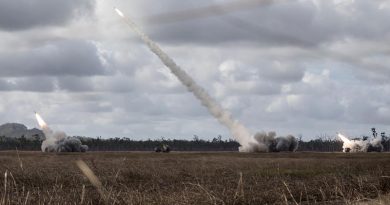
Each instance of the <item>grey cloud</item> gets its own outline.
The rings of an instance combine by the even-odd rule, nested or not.
[[[195,43],[199,44],[222,43],[227,43],[235,41],[247,41],[267,44],[271,41],[277,44],[285,43],[300,44],[308,44],[303,36],[287,34],[283,29],[287,26],[296,25],[306,25],[313,17],[312,5],[300,4],[279,3],[279,1],[249,1],[233,1],[232,3],[220,2],[216,3],[211,1],[197,1],[195,5],[193,2],[181,2],[173,1],[155,2],[152,6],[146,2],[128,6],[129,13],[139,13],[139,11],[144,11],[142,15],[148,14],[151,16],[146,16],[141,23],[145,24],[148,33],[150,33],[153,39],[174,44],[181,43]],[[301,32],[302,28],[296,28],[294,29]],[[249,4],[251,8],[246,8]],[[170,21],[163,23],[160,21]],[[291,31],[295,28],[291,28]]]
[[[73,76],[63,76],[65,77],[60,77],[58,80],[58,86],[60,90],[64,90],[72,92],[85,92],[92,91],[94,90],[92,82],[90,78],[77,77]]]
[[[334,54],[328,51],[326,52],[334,61],[343,63],[345,67],[350,69],[354,71],[354,75],[360,79],[369,80],[374,83],[374,82],[379,83],[387,83],[390,79],[390,72],[389,59],[385,53],[381,53],[373,52],[370,54],[359,54],[351,55],[335,52]]]
[[[199,6],[199,4],[194,8],[184,9],[184,10],[163,14],[158,14],[154,16],[151,16],[147,18],[148,23],[157,24],[166,23],[170,23],[180,21],[191,20],[199,18],[206,18],[212,16],[216,16],[226,14],[232,12],[246,10],[253,8],[257,6],[265,6],[276,2],[272,0],[268,1],[244,0],[242,1],[235,1],[213,4],[205,6]]]
[[[127,93],[129,94],[112,96],[115,101],[117,107],[122,109],[128,112],[140,114],[144,115],[145,114],[152,116],[157,120],[161,120],[173,118],[181,118],[185,119],[192,118],[196,118],[202,116],[209,117],[207,110],[202,107],[196,100],[194,97],[187,93],[181,94],[153,94]]]
[[[102,101],[95,101],[77,102],[67,108],[71,109],[73,112],[86,113],[95,113],[108,112],[112,112],[113,110],[113,108],[111,104],[105,100],[100,100]]]
[[[382,105],[383,106],[376,105],[371,102],[361,101],[357,101],[352,104],[346,109],[346,119],[351,123],[356,123],[374,125],[388,125],[390,122],[390,116],[389,118],[390,110],[390,104]]]
[[[304,76],[305,66],[297,62],[289,61],[275,61],[271,62],[267,62],[259,63],[258,64],[259,69],[258,74],[260,78],[268,80],[279,83],[293,82],[297,82],[301,80]]]
[[[349,95],[346,102],[347,105],[345,110],[346,114],[346,119],[350,122],[354,123],[371,124],[373,125],[376,124],[388,125],[390,122],[390,101],[385,97],[390,94],[390,90],[389,85],[379,86],[375,85],[366,85],[365,89],[361,89],[361,87],[356,87],[350,91]]]
[[[7,30],[22,30],[40,26],[57,25],[62,25],[68,22],[73,18],[80,15],[87,15],[93,12],[95,1],[93,0],[23,0],[0,0],[0,28]]]
[[[4,77],[42,76],[72,75],[79,76],[102,75],[107,74],[108,72],[99,57],[98,51],[95,45],[90,42],[79,40],[64,40],[50,43],[38,48],[22,51],[12,51],[0,54],[0,75]]]
[[[344,108],[339,102],[337,98],[328,97],[328,96],[315,95],[311,94],[313,95],[309,95],[297,96],[294,102],[289,102],[290,109],[297,115],[304,115],[310,118],[319,120],[323,119],[334,120],[339,119],[343,116],[344,112]]]
[[[8,79],[4,78],[0,78],[0,91],[21,91],[40,92],[50,92],[56,89],[56,82],[54,78],[46,77],[31,77],[29,78],[14,78]]]
[[[125,76],[112,75],[108,76],[81,77],[73,76],[64,76],[58,77],[58,88],[61,90],[65,90],[71,92],[106,92],[121,93],[132,92],[136,86],[134,82],[134,78]]]
[[[219,77],[218,82],[214,83],[214,88],[218,95],[225,95],[228,93],[242,95],[242,94],[249,95],[267,95],[278,94],[281,92],[282,84],[285,83],[300,82],[304,74],[304,68],[293,62],[284,62],[274,61],[258,60],[255,65],[248,65],[234,60],[230,60],[222,63],[219,68]]]
[[[204,18],[198,18],[190,20],[185,20],[167,24],[151,25],[149,23],[148,31],[152,36],[156,40],[174,44],[181,43],[213,44],[239,42],[250,42],[263,45],[272,45],[276,46],[291,45],[303,47],[316,47],[324,43],[349,36],[359,38],[366,39],[377,38],[390,31],[390,25],[386,22],[390,15],[387,9],[382,10],[378,9],[379,3],[375,1],[370,1],[358,0],[354,3],[346,6],[335,5],[332,1],[324,1],[320,3],[320,8],[316,8],[314,4],[306,1],[296,1],[281,3],[274,3],[269,6],[256,8],[242,12]],[[160,9],[160,13],[173,13],[176,11]],[[148,13],[149,8],[144,8],[145,13]],[[189,7],[180,9],[185,11]],[[169,5],[163,8],[171,8]],[[147,21],[144,25],[148,26]]]
[[[221,82],[214,83],[214,89],[218,96],[236,95],[238,96],[259,95],[272,95],[279,94],[281,89],[281,85],[275,83],[269,82],[256,81],[240,82],[226,82],[225,80],[225,84],[223,81]]]
[[[280,134],[303,134],[308,140],[318,134],[331,134],[343,129],[359,134],[366,133],[372,126],[380,124],[383,130],[389,129],[390,101],[386,96],[390,95],[388,60],[389,50],[389,8],[378,11],[376,1],[355,0],[354,4],[342,5],[335,9],[332,1],[319,1],[321,7],[317,8],[308,0],[296,0],[285,3],[227,13],[222,15],[155,25],[151,25],[141,19],[135,19],[187,71],[203,87],[236,117],[255,131],[275,130]],[[36,126],[35,119],[27,114],[34,110],[41,111],[49,123],[75,135],[133,137],[143,138],[165,136],[183,138],[197,134],[202,137],[213,137],[219,134],[228,135],[226,130],[213,119],[194,97],[189,94],[177,80],[135,37],[112,11],[107,1],[103,0],[96,5],[102,6],[96,10],[96,18],[77,19],[63,27],[41,27],[47,25],[63,25],[74,17],[74,13],[65,21],[54,23],[47,19],[40,23],[10,28],[0,24],[0,29],[17,29],[18,32],[3,31],[1,35],[4,39],[0,53],[0,91],[4,99],[0,105],[0,111],[3,121],[16,121]],[[159,1],[140,0],[118,2],[129,6],[117,6],[132,18],[202,7],[225,0],[178,1],[174,0]],[[221,64],[228,61],[240,62],[228,72],[220,72]],[[57,4],[77,4],[70,1]]]

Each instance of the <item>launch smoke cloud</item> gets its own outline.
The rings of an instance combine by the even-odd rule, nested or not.
[[[87,145],[82,145],[81,141],[77,138],[72,137],[68,137],[65,133],[66,132],[58,131],[54,131],[50,129],[46,123],[38,113],[35,113],[37,121],[45,136],[45,140],[42,143],[41,148],[42,152],[85,152],[89,149]]]
[[[376,137],[372,139],[362,140],[351,140],[349,139],[345,136],[339,133],[338,136],[343,142],[343,152],[383,152],[382,137]]]
[[[251,135],[248,129],[237,120],[233,119],[230,113],[222,108],[219,104],[182,69],[155,43],[134,23],[122,13],[119,9],[115,8],[116,12],[133,31],[138,35],[154,54],[158,56],[165,66],[169,68],[170,70],[189,91],[200,101],[202,105],[206,107],[211,115],[215,117],[222,124],[229,128],[231,133],[241,146],[240,146],[239,150],[243,152],[252,152],[256,151],[261,152],[273,151],[277,145],[275,136],[271,137],[265,134],[256,134],[257,138]],[[282,143],[287,142],[291,144],[289,138],[285,140],[279,140],[279,148],[289,147],[289,145],[285,145]],[[293,141],[297,142],[294,137],[292,137]]]

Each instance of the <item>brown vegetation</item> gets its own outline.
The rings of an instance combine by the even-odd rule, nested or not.
[[[167,154],[139,152],[102,152],[54,154],[34,152],[13,152],[0,152],[0,198],[0,204],[162,204],[316,204],[347,204],[365,202],[374,204],[382,202],[371,199],[380,198],[386,200],[385,196],[390,190],[390,157],[388,153],[356,153],[352,154],[338,153],[267,153],[255,154],[233,153],[171,153]],[[89,177],[83,174],[90,173],[88,167],[99,180],[92,185]]]

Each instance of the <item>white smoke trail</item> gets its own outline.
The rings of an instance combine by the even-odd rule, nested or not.
[[[42,143],[41,148],[42,152],[45,152],[50,146],[55,144],[55,142],[62,139],[63,138],[65,138],[65,136],[61,134],[57,134],[55,135],[53,131],[49,128],[47,124],[40,115],[36,112],[35,111],[35,116],[39,125],[43,132],[45,136],[45,140]]]
[[[219,122],[228,127],[231,133],[241,145],[240,151],[250,151],[250,143],[258,144],[256,142],[246,127],[242,125],[239,121],[233,119],[229,112],[226,111],[201,87],[183,70],[163,51],[142,31],[129,19],[125,17],[123,13],[119,9],[115,8],[115,10],[117,13],[133,31],[135,31],[140,37],[147,45],[152,52],[157,55],[160,59],[170,70],[181,82],[191,92],[200,100],[203,106],[205,106],[212,115],[219,120]]]
[[[240,145],[239,151],[244,152],[254,152],[283,151],[295,151],[297,146],[297,142],[295,138],[291,136],[285,140],[279,140],[273,136],[268,136],[263,133],[259,133],[254,136],[250,134],[249,130],[237,120],[234,119],[229,112],[225,110],[200,86],[183,70],[155,43],[142,31],[138,28],[139,27],[123,14],[119,9],[115,8],[116,12],[133,31],[138,35],[154,54],[158,56],[160,59],[189,91],[193,93],[195,97],[201,101],[201,104],[207,108],[210,114],[217,118],[219,122],[227,127]],[[278,146],[282,150],[276,150],[276,144],[280,144]]]
[[[80,140],[76,138],[66,136],[65,132],[59,131],[52,131],[45,121],[42,118],[39,114],[35,112],[35,115],[39,125],[43,132],[45,136],[45,140],[42,143],[41,148],[42,152],[84,152],[88,150],[88,146],[84,145],[82,145]]]

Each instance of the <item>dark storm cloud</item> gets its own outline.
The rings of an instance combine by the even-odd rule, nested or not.
[[[87,41],[75,40],[66,40],[64,41],[60,41],[44,45],[44,46],[28,50],[20,51],[12,51],[4,53],[0,53],[0,75],[4,77],[43,76],[73,75],[78,76],[103,75],[107,72],[99,56],[98,50],[94,44]]]
[[[93,0],[0,0],[0,29],[7,30],[22,30],[40,26],[57,25],[62,25],[79,15],[87,15],[93,12],[95,1]]]

